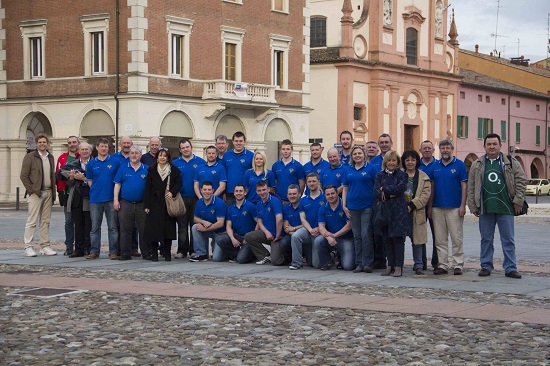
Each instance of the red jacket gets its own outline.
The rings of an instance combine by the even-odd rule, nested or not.
[[[56,168],[55,172],[57,173],[61,168],[67,164],[67,160],[69,153],[70,152],[65,152],[59,156],[57,161]],[[67,182],[62,180],[56,180],[57,191],[59,192],[67,189]],[[75,158],[79,158],[79,154],[77,153]]]

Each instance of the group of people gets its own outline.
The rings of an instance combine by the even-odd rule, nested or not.
[[[183,138],[179,144],[180,156],[174,159],[157,136],[149,140],[149,151],[145,153],[126,136],[119,139],[120,152],[109,156],[109,140],[101,138],[96,142],[97,157],[91,158],[92,146],[73,135],[67,139],[68,151],[59,157],[56,165],[47,148],[50,139],[42,133],[36,137],[37,150],[25,155],[20,177],[28,193],[29,214],[25,230],[25,256],[36,256],[33,246],[33,234],[39,218],[41,255],[57,255],[50,247],[48,231],[52,205],[57,191],[65,208],[66,254],[71,258],[99,259],[101,246],[101,226],[104,215],[107,222],[110,259],[127,260],[140,256],[146,260],[158,261],[159,254],[167,261],[172,260],[172,241],[177,240],[176,258],[188,258],[192,263],[208,260],[277,265],[297,271],[305,265],[325,271],[334,267],[358,273],[381,269],[383,276],[401,277],[403,273],[405,240],[411,238],[415,275],[423,275],[428,267],[426,244],[428,222],[431,228],[433,244],[431,263],[435,275],[463,275],[463,223],[467,204],[472,213],[479,217],[481,243],[479,276],[489,276],[493,270],[494,232],[498,224],[504,255],[503,265],[506,277],[521,278],[516,266],[514,234],[514,215],[521,212],[526,186],[526,176],[517,160],[501,152],[502,143],[498,134],[488,134],[484,140],[485,154],[473,163],[468,176],[465,164],[453,155],[454,145],[450,138],[439,141],[440,160],[434,157],[434,144],[430,141],[422,141],[419,152],[410,149],[401,155],[392,149],[393,142],[390,135],[382,134],[377,141],[368,141],[365,146],[354,145],[352,132],[344,131],[340,134],[340,149],[329,148],[323,160],[323,148],[318,142],[310,145],[311,160],[303,165],[293,158],[293,142],[284,139],[280,144],[281,158],[268,169],[264,153],[246,149],[246,135],[237,131],[232,137],[233,149],[228,149],[227,136],[218,136],[214,144],[205,149],[206,160],[194,155],[192,141]],[[166,200],[179,194],[182,198],[187,212],[176,218],[168,214]],[[451,238],[451,256],[448,242]]]

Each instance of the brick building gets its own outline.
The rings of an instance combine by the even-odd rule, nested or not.
[[[0,201],[13,200],[19,181],[20,162],[28,149],[32,149],[36,133],[44,132],[53,138],[52,150],[55,156],[66,150],[65,141],[68,135],[81,136],[93,143],[98,136],[116,137],[128,134],[139,145],[145,146],[150,136],[163,136],[163,145],[175,150],[182,137],[193,138],[196,153],[201,155],[204,147],[211,144],[217,134],[231,135],[240,129],[247,135],[249,148],[266,151],[271,162],[277,158],[277,143],[286,137],[294,141],[296,158],[305,161],[309,134],[309,31],[309,0],[193,0],[149,1],[145,0],[89,1],[50,0],[44,1],[21,0],[15,1],[0,0]]]

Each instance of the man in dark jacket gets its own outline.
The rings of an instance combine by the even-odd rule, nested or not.
[[[29,257],[33,257],[37,256],[32,244],[35,230],[38,220],[40,217],[39,233],[41,249],[39,254],[49,256],[58,254],[50,248],[49,235],[49,228],[51,217],[51,209],[56,196],[55,179],[55,162],[54,158],[47,150],[49,139],[45,134],[39,133],[36,137],[36,151],[28,153],[23,160],[20,178],[27,192],[28,210],[28,216],[25,228],[24,240],[25,246],[25,256]]]

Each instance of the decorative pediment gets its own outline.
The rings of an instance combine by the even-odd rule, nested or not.
[[[426,19],[426,18],[422,16],[422,14],[421,10],[416,7],[412,5],[413,6],[408,6],[405,8],[405,12],[403,14],[403,18],[405,21],[409,21],[416,25],[420,26]]]

